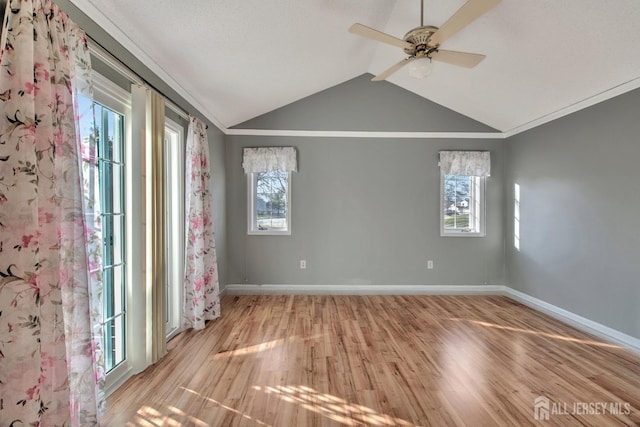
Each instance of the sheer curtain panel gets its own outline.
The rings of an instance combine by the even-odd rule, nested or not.
[[[90,83],[90,61],[84,33],[50,0],[11,0],[3,34],[0,74],[0,278],[0,419],[3,425],[82,426],[96,425],[104,403],[101,387],[103,381],[101,332],[99,326],[102,314],[100,265],[101,245],[99,207],[91,198],[90,193],[96,174]],[[79,94],[90,101],[80,102]]]
[[[147,360],[149,365],[158,361],[166,354],[166,297],[165,293],[166,267],[165,218],[166,207],[165,194],[165,167],[164,150],[165,104],[161,95],[154,91],[147,89],[146,151],[146,165],[145,170],[148,195],[146,199],[148,204],[146,211],[147,219],[147,243],[146,247],[147,261],[147,333]]]
[[[490,151],[440,151],[440,168],[445,175],[472,176],[490,176],[490,170],[491,166],[490,159]]]
[[[243,169],[246,174],[253,173],[258,173],[269,172],[277,170],[281,170],[289,172],[297,172],[297,153],[295,147],[260,147],[258,148],[244,148],[243,153]]]
[[[190,117],[186,150],[185,189],[185,216],[186,224],[184,296],[182,328],[203,329],[207,320],[211,320],[220,316],[220,309],[219,288],[212,204],[212,193],[210,187],[210,169],[208,140],[206,126],[202,121],[195,117]]]

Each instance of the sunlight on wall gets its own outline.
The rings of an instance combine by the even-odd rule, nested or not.
[[[517,251],[520,251],[520,185],[516,183],[514,186],[514,246]]]

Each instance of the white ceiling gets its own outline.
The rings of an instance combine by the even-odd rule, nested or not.
[[[216,124],[227,128],[368,72],[376,75],[405,56],[400,49],[365,39],[347,32],[351,23],[358,22],[401,38],[410,29],[419,25],[419,0],[243,0],[194,0],[187,2],[164,0],[71,0],[81,9]],[[466,28],[443,43],[443,49],[484,53],[488,57],[473,70],[437,63],[430,76],[422,80],[411,79],[403,69],[388,80],[394,84],[504,132],[511,132],[553,116],[564,110],[640,86],[640,2],[636,0],[505,0]],[[463,4],[465,0],[425,0],[425,24],[439,26]]]

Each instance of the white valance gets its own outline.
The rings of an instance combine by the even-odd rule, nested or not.
[[[293,171],[297,171],[297,153],[295,147],[262,147],[258,148],[244,148],[243,155],[243,166],[245,173],[253,173],[268,172],[276,170]]]
[[[440,151],[440,160],[439,164],[442,171],[445,175],[472,176],[490,176],[490,151]]]

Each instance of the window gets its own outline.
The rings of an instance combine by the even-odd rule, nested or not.
[[[145,268],[148,264],[149,252],[145,253],[148,218],[151,204],[148,186],[153,168],[148,168],[145,135],[149,120],[149,90],[137,84],[128,85],[112,70],[104,69],[114,80],[93,72],[93,104],[90,99],[79,96],[78,101],[81,113],[80,132],[82,140],[85,196],[95,210],[87,218],[96,222],[102,233],[101,248],[103,252],[101,265],[92,267],[92,272],[99,272],[102,277],[103,295],[103,316],[102,320],[106,377],[105,392],[108,396],[120,386],[134,373],[148,367],[151,356],[148,344],[152,334],[150,315],[152,308],[147,296]],[[185,138],[184,125],[165,118],[164,156],[166,163],[164,179],[166,210],[166,258],[166,325],[167,339],[178,331],[181,318],[181,288],[184,265],[184,172]],[[93,106],[93,115],[86,113]]]
[[[97,141],[102,230],[103,234],[103,256],[104,318],[103,322],[105,353],[105,368],[108,373],[126,358],[126,309],[125,252],[125,243],[124,178],[124,116],[96,102],[95,109]]]
[[[254,234],[287,235],[291,234],[291,172],[297,171],[297,150],[293,147],[261,147],[257,148],[243,148],[243,168],[247,176],[248,192],[248,234]]]
[[[103,300],[103,312],[102,325],[104,345],[104,361],[107,388],[129,371],[128,360],[130,348],[130,321],[127,309],[129,302],[128,274],[129,275],[127,258],[130,254],[128,248],[128,199],[131,195],[126,192],[127,169],[128,165],[127,145],[130,123],[130,102],[128,93],[95,72],[93,76],[94,84],[93,120],[88,116],[80,118],[81,134],[85,139],[91,135],[95,136],[95,163],[98,172],[85,189],[91,198],[97,202],[97,210],[102,233],[102,265],[97,267],[102,272]],[[78,102],[83,112],[89,104],[90,99],[79,96]]]
[[[439,151],[439,164],[441,171],[440,224],[441,236],[458,236],[485,237],[485,200],[484,193],[486,177],[490,176],[491,164],[490,151]]]
[[[485,215],[484,198],[485,177],[450,175],[442,173],[441,198],[441,236],[472,236],[481,237],[485,235],[484,219]]]
[[[291,234],[290,221],[290,187],[291,173],[279,169],[267,172],[256,172],[248,174],[248,193],[249,197],[248,234]]]
[[[167,270],[165,287],[166,297],[166,328],[167,340],[176,335],[180,330],[182,286],[184,271],[184,169],[184,156],[185,150],[184,127],[165,117],[165,158],[167,162],[165,182],[167,206],[166,227],[167,257]]]

